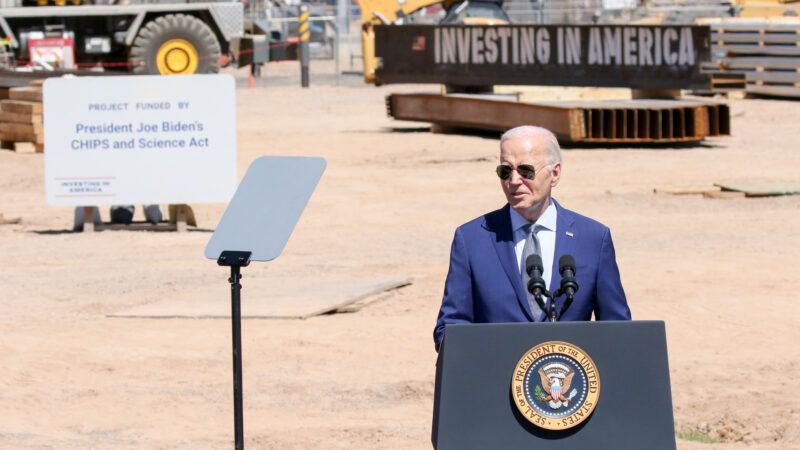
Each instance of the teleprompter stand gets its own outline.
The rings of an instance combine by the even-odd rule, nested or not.
[[[280,255],[315,188],[326,166],[325,160],[320,158],[286,157],[260,157],[251,164],[221,219],[205,250],[205,257],[215,259],[220,266],[230,267],[232,339],[233,359],[235,450],[244,449],[241,329],[241,268],[249,265],[251,261],[271,261]]]
[[[240,269],[249,265],[252,252],[232,251],[223,251],[217,261],[219,266],[230,266],[230,276],[228,280],[231,286],[231,309],[232,331],[233,369],[234,397],[234,411],[235,449],[243,449],[243,413],[241,335],[241,286],[240,282],[241,276]]]

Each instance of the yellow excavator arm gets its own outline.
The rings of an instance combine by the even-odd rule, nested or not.
[[[444,8],[448,8],[451,4],[463,1],[464,0],[358,0],[361,13],[361,29],[362,49],[363,69],[365,81],[369,83],[375,83],[375,71],[377,67],[377,60],[375,54],[375,43],[374,26],[384,24],[395,24],[403,18],[422,8],[440,3]]]

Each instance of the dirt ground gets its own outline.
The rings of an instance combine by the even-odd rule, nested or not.
[[[429,449],[435,354],[431,333],[441,298],[453,228],[505,202],[493,169],[498,153],[498,135],[432,135],[423,124],[393,121],[385,114],[384,97],[388,92],[437,91],[435,86],[366,87],[356,76],[343,76],[338,87],[329,72],[314,73],[311,89],[300,89],[296,64],[270,66],[252,90],[238,72],[238,175],[260,155],[321,155],[329,167],[281,258],[245,269],[243,300],[270,293],[247,291],[247,280],[277,273],[374,277],[410,275],[414,285],[386,294],[357,313],[320,316],[305,320],[245,320],[243,334],[246,445],[250,448],[301,449]],[[698,147],[567,149],[557,197],[562,204],[611,226],[624,283],[634,318],[666,321],[675,419],[680,449],[800,449],[800,338],[797,293],[800,289],[800,197],[719,199],[653,194],[653,187],[708,185],[717,182],[780,180],[800,184],[799,103],[785,100],[731,100],[733,136],[710,139]],[[0,213],[23,218],[21,224],[0,227],[0,449],[207,449],[232,447],[232,398],[229,320],[113,319],[105,316],[128,307],[190,296],[200,288],[226,283],[226,271],[202,256],[211,232],[163,233],[114,231],[71,233],[72,209],[47,206],[44,198],[43,155],[0,151]],[[201,228],[213,229],[225,204],[193,205]]]

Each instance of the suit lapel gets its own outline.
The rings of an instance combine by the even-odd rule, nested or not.
[[[551,274],[550,290],[554,292],[559,289],[562,277],[559,271],[559,259],[564,255],[568,254],[574,256],[574,250],[576,247],[576,239],[579,239],[574,230],[574,218],[572,212],[565,209],[557,202],[553,200],[557,209],[557,219],[556,236],[553,263]],[[556,301],[558,311],[563,303],[563,298]]]
[[[515,292],[517,299],[525,314],[528,320],[532,320],[532,315],[527,301],[527,297],[524,289],[522,285],[521,273],[518,265],[514,246],[513,231],[511,227],[510,214],[509,210],[510,206],[508,205],[501,209],[496,222],[487,225],[494,233],[490,235],[493,240],[492,243],[502,266]]]

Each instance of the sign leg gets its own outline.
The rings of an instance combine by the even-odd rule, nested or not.
[[[94,213],[95,207],[87,206],[83,208],[83,232],[95,232],[94,221]]]

